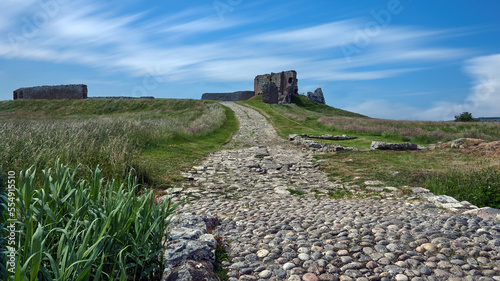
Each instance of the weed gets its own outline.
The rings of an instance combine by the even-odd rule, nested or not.
[[[291,195],[296,195],[301,196],[306,194],[306,192],[299,190],[291,189],[287,189],[287,191],[289,191]]]
[[[226,261],[229,261],[226,248],[226,244],[224,242],[222,237],[218,236],[215,237],[217,244],[215,252],[215,256],[214,273],[218,276],[219,280],[224,281],[229,279],[228,272],[228,270],[223,267],[222,263]]]
[[[353,193],[350,191],[346,189],[336,189],[332,191],[330,191],[328,192],[328,196],[331,198],[336,199],[349,198],[353,196]]]

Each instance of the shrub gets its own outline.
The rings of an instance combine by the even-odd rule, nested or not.
[[[479,120],[474,118],[473,118],[471,113],[467,112],[463,112],[459,115],[454,116],[455,118],[455,122],[475,122]]]

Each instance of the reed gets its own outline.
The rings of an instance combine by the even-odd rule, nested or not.
[[[36,170],[29,169],[21,173],[18,180],[19,200],[16,210],[18,230],[17,244],[18,256],[14,280],[159,280],[163,267],[161,255],[163,249],[164,235],[171,216],[177,205],[172,205],[169,199],[160,204],[154,202],[153,192],[149,190],[142,190],[131,173],[123,182],[113,180],[105,181],[101,176],[101,168],[96,168],[89,178],[76,180],[77,169],[72,169],[56,161],[54,168],[43,171],[43,181],[35,181]]]

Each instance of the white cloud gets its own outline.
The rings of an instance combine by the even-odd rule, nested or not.
[[[361,112],[371,117],[393,119],[418,120],[453,120],[455,115],[457,115],[464,111],[471,112],[474,117],[496,117],[500,116],[500,53],[491,55],[478,57],[468,60],[464,69],[470,75],[473,80],[473,85],[469,94],[462,103],[455,103],[444,101],[435,102],[432,106],[426,109],[422,109],[399,103],[392,103],[386,100],[369,100],[359,104],[347,108],[348,111]]]
[[[344,108],[349,111],[361,113],[368,116],[376,118],[391,119],[408,119],[408,116],[411,116],[415,114],[417,110],[414,108],[407,105],[398,103],[398,104],[387,102],[389,101],[377,99],[379,100],[371,100],[360,103],[356,105]]]
[[[471,89],[471,92],[466,100],[466,105],[471,108],[470,111],[478,117],[477,115],[490,116],[500,116],[500,54],[493,54],[495,55],[483,56],[475,58],[468,61],[465,70],[472,76],[474,85]]]

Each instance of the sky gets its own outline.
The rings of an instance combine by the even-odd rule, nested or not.
[[[328,105],[378,118],[406,120],[449,120],[464,111],[471,112],[474,117],[500,117],[500,0],[475,1],[449,0],[436,1],[396,0],[335,0],[304,1],[300,0],[277,1],[223,0],[162,1],[142,0],[100,1],[66,0],[1,0],[0,5],[0,100],[12,99],[14,90],[21,87],[68,84],[87,84],[90,96],[153,96],[157,98],[182,98],[199,99],[204,92],[229,92],[253,89],[253,80],[256,75],[293,69],[297,71],[299,94],[321,87]]]

